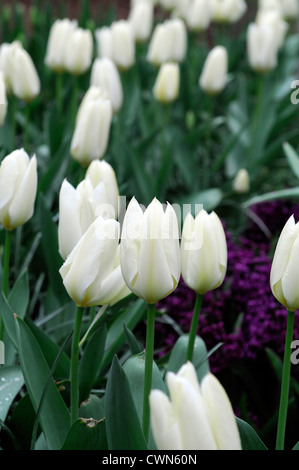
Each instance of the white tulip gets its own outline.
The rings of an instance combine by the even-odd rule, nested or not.
[[[170,393],[170,398],[160,390],[152,390],[149,397],[150,401],[152,431],[158,450],[242,450],[241,442],[236,420],[230,401],[225,390],[217,378],[212,373],[207,373],[199,384],[195,368],[191,362],[186,362],[177,373],[168,372],[166,378],[168,389]]]
[[[64,72],[66,67],[66,61],[65,50],[67,42],[70,36],[76,28],[78,24],[76,20],[71,20],[66,18],[64,19],[59,19],[54,22],[51,28],[48,40],[45,62],[48,67],[52,69],[58,73]]]
[[[30,159],[28,155],[22,148],[14,151],[3,159],[0,168],[0,221],[6,230],[12,230],[28,221],[33,215],[37,186],[37,163],[35,155]]]
[[[126,70],[130,68],[134,65],[135,61],[135,43],[133,31],[131,25],[128,21],[124,20],[119,20],[112,23],[111,27],[112,47],[113,59],[117,66],[122,70]]]
[[[299,5],[298,0],[281,0],[282,6],[282,15],[287,21],[297,19],[299,15]]]
[[[209,0],[211,2],[213,21],[223,23],[234,23],[238,21],[245,13],[247,9],[247,3],[243,0]]]
[[[106,26],[104,26],[95,30],[95,35],[97,46],[97,51],[98,57],[104,58],[105,57],[111,59],[113,59],[113,53],[112,36],[110,27]]]
[[[4,124],[7,112],[7,100],[6,87],[3,73],[0,70],[0,126],[2,126]]]
[[[242,193],[246,193],[249,191],[250,187],[250,180],[248,172],[246,169],[240,169],[237,173],[233,181],[233,188],[235,192],[242,194]]]
[[[207,94],[214,95],[219,94],[225,87],[227,82],[228,64],[228,57],[226,48],[222,46],[215,46],[209,53],[204,64],[202,72],[200,76],[199,81],[200,86]]]
[[[247,32],[247,55],[250,66],[256,71],[260,73],[264,73],[274,69],[277,65],[278,48],[275,30],[268,25],[252,23],[250,23]]]
[[[111,102],[114,114],[116,113],[121,109],[123,102],[123,91],[122,84],[118,69],[115,64],[111,59],[107,57],[101,58],[96,58],[93,64],[91,72],[90,87],[96,87],[101,88],[107,95]]]
[[[185,219],[183,225],[181,244],[181,256],[182,276],[186,284],[192,289],[199,294],[204,294],[219,287],[222,283],[226,274],[227,264],[227,247],[225,233],[221,221],[215,212],[208,214],[205,210],[201,210],[195,218],[189,213]]]
[[[168,204],[165,212],[161,203],[155,198],[144,212],[134,197],[130,203],[125,214],[123,224],[120,248],[121,267],[125,282],[132,292],[149,303],[154,303],[170,294],[177,286],[180,276],[180,262],[179,245],[178,222],[174,209]]]
[[[284,20],[282,16],[279,12],[275,10],[271,11],[261,12],[257,14],[256,21],[257,25],[262,26],[262,25],[267,26],[273,30],[275,36],[275,40],[276,44],[279,49],[283,46],[288,28],[288,23]]]
[[[299,251],[299,223],[295,223],[294,216],[291,216],[286,223],[281,233],[277,243],[273,259],[270,276],[270,284],[272,292],[276,299],[290,311],[296,311],[299,307],[299,265],[298,261]]]
[[[177,99],[179,93],[180,81],[180,71],[179,67],[177,63],[165,63],[161,65],[153,90],[153,93],[156,100],[163,103],[170,103]]]
[[[205,0],[191,0],[187,9],[186,14],[186,20],[188,28],[193,31],[201,31],[205,30],[209,27],[212,17],[212,12],[210,3]]]
[[[131,25],[133,33],[135,40],[139,42],[143,42],[147,40],[150,36],[152,31],[154,15],[153,5],[149,2],[143,1],[144,2],[139,2],[130,9],[128,20]]]
[[[147,54],[147,60],[154,65],[158,66],[165,62],[172,61],[180,63],[185,59],[187,46],[187,32],[185,24],[180,18],[172,18],[156,25],[151,38]]]
[[[65,45],[65,67],[68,72],[74,75],[80,75],[84,73],[88,70],[91,65],[93,53],[93,40],[91,32],[87,29],[85,30],[81,28],[75,28],[70,34],[67,38],[67,41]]]

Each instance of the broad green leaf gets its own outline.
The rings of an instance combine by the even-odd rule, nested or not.
[[[240,434],[241,442],[242,446],[242,450],[268,450],[267,448],[254,429],[247,423],[239,418],[236,418],[238,427]]]
[[[105,402],[105,410],[107,434],[109,450],[146,450],[147,447],[141,427],[137,411],[135,406],[130,387],[127,377],[117,357],[115,355],[110,370],[106,389]]]
[[[91,394],[88,399],[84,401],[81,405],[79,410],[79,414],[80,418],[92,418],[96,420],[100,420],[104,418],[105,417],[104,408],[104,396],[100,398],[97,395]]]
[[[21,367],[27,389],[35,411],[37,410],[50,374],[50,369],[34,336],[24,321],[16,316],[15,318],[18,342],[18,350]],[[70,414],[53,380],[51,380],[49,384],[40,415],[40,424],[50,449],[59,449],[63,443],[70,424]]]
[[[145,365],[145,352],[140,353],[130,357],[124,364],[123,369],[128,379],[133,398],[137,411],[140,422],[142,424],[143,404],[143,389],[144,385]],[[156,363],[153,361],[152,384],[152,389],[157,389],[161,390],[166,393],[166,388],[163,379],[162,374],[159,369]],[[150,432],[149,445],[149,449],[154,449],[155,446],[152,434]]]
[[[72,425],[66,437],[66,440],[60,450],[107,450],[107,440],[105,426],[105,419],[97,421],[92,418],[88,419],[79,418]]]
[[[127,341],[131,352],[133,354],[137,354],[141,352],[142,350],[141,346],[140,346],[138,341],[134,334],[129,330],[125,324],[124,323],[124,328],[126,336]]]
[[[79,363],[79,380],[80,400],[83,401],[87,399],[89,395],[93,385],[97,377],[100,372],[101,366],[103,360],[107,330],[105,324],[101,328],[97,329],[89,339],[85,348],[82,356]]]
[[[28,273],[26,270],[16,281],[8,295],[8,302],[12,308],[13,312],[17,314],[20,318],[24,318],[26,313],[29,301],[30,291],[29,293]]]
[[[189,335],[185,334],[180,337],[175,344],[172,350],[167,367],[167,372],[170,371],[177,373],[182,366],[186,363]],[[193,356],[193,360],[192,361],[197,371],[198,380],[201,381],[202,378],[210,371],[208,359],[208,352],[206,346],[204,342],[201,338],[197,336],[195,340]]]
[[[15,398],[24,384],[24,379],[21,368],[18,366],[2,366],[0,369],[0,420],[5,421],[8,412]]]

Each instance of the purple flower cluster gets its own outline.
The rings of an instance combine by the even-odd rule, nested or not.
[[[248,227],[237,241],[232,238],[230,232],[226,230],[228,249],[228,266],[226,278],[222,286],[204,296],[197,332],[204,340],[209,351],[218,344],[224,343],[210,358],[211,369],[215,374],[232,365],[236,366],[248,361],[255,360],[266,347],[271,349],[282,358],[283,354],[287,314],[285,308],[278,303],[271,292],[269,280],[274,248],[278,237],[287,219],[294,213],[296,221],[299,220],[299,207],[277,201],[257,205],[251,209],[262,225],[255,222],[249,222]],[[186,286],[182,279],[176,290],[167,298],[159,302],[157,309],[168,314],[173,323],[167,325],[161,322],[157,322],[156,329],[156,335],[158,346],[164,353],[172,348],[178,336],[177,328],[185,333],[189,333],[195,300],[195,293]],[[299,340],[299,322],[295,320],[294,338]],[[261,229],[266,226],[267,232]]]

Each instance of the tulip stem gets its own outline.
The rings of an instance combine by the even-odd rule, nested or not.
[[[147,324],[146,339],[145,362],[144,392],[143,403],[143,421],[142,423],[144,435],[147,443],[149,436],[150,420],[150,416],[149,395],[151,390],[152,380],[153,359],[154,347],[154,340],[155,318],[155,304],[148,304],[147,313]]]
[[[195,305],[193,313],[191,325],[189,334],[189,338],[187,350],[187,361],[191,361],[192,362],[194,347],[198,324],[202,303],[203,297],[203,295],[197,293]]]
[[[56,102],[59,115],[61,115],[63,106],[62,94],[63,84],[63,74],[61,73],[56,73]]]
[[[6,229],[5,236],[4,250],[3,261],[3,279],[2,290],[5,296],[7,296],[9,288],[9,269],[10,263],[11,241],[11,231],[7,230]],[[0,318],[0,341],[3,337],[4,331],[4,326],[2,318]]]
[[[288,404],[289,392],[290,377],[291,363],[291,346],[293,335],[294,322],[295,312],[288,311],[287,322],[287,326],[285,342],[284,360],[283,365],[282,378],[281,389],[280,402],[277,433],[276,444],[276,450],[284,450],[285,431],[286,425]]]
[[[75,322],[73,335],[71,355],[71,426],[75,420],[78,419],[79,398],[78,379],[78,368],[79,352],[79,348],[80,332],[83,314],[84,308],[77,306],[75,318]]]

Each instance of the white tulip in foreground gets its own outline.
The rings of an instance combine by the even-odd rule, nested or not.
[[[27,153],[22,149],[14,151],[2,160],[0,168],[0,221],[6,230],[12,230],[28,221],[33,215],[37,186],[37,163],[35,155],[30,159]]]
[[[216,377],[210,373],[206,374],[199,385],[194,365],[188,362],[181,367],[178,373],[168,372],[166,378],[168,389],[170,393],[170,398],[160,390],[152,390],[150,394],[151,425],[155,442],[159,450],[242,450],[239,432],[231,404],[226,392]]]
[[[116,220],[110,219],[106,220],[99,216],[89,227],[69,255],[59,271],[62,277],[64,285],[69,295],[78,306],[106,305],[115,303],[128,295],[130,291],[124,282],[121,272],[119,254],[119,235],[120,229],[119,224]]]
[[[139,297],[144,299],[148,303],[155,303],[170,294],[177,286],[180,276],[180,263],[179,244],[178,223],[176,213],[169,203],[164,211],[162,204],[155,198],[144,212],[134,197],[130,203],[125,214],[122,231],[120,250],[121,267],[124,279],[131,291]]]
[[[295,224],[294,216],[291,216],[286,223],[282,231],[277,244],[272,264],[270,278],[270,283],[272,292],[276,299],[290,311],[296,311],[299,307],[299,265],[298,261],[299,257],[299,223]]]
[[[181,258],[182,276],[186,284],[192,289],[199,294],[204,294],[209,291],[213,290],[221,285],[225,277],[227,265],[227,247],[225,233],[220,220],[215,212],[208,214],[205,210],[201,210],[195,218],[189,213],[184,221],[182,233],[181,248]]]

